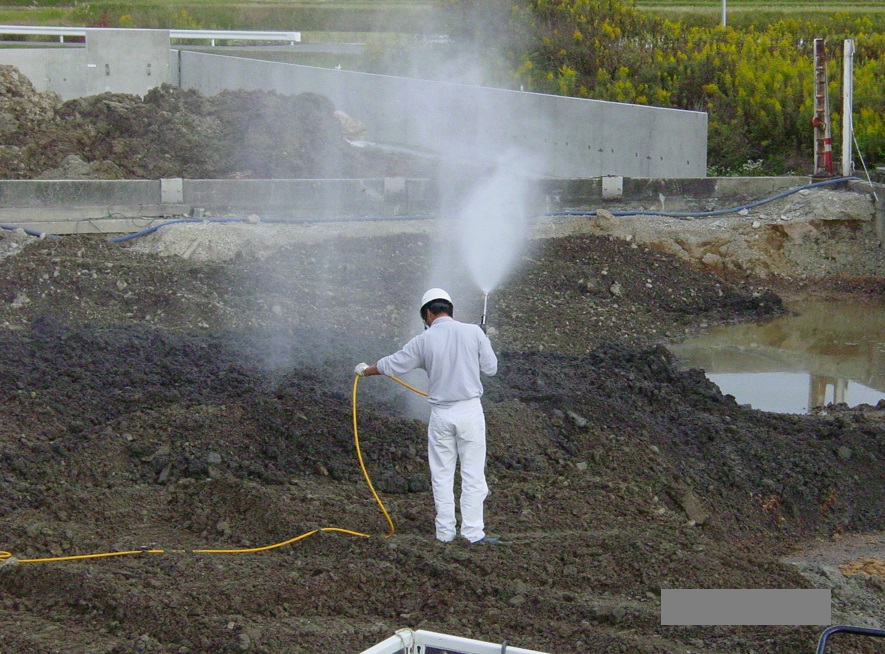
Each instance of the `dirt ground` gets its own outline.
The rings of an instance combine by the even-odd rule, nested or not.
[[[828,191],[815,191],[795,221],[757,212],[722,224],[753,256],[717,247],[720,265],[707,244],[689,256],[647,238],[628,220],[542,222],[511,276],[490,296],[489,331],[500,359],[499,375],[484,380],[489,439],[487,526],[503,543],[495,548],[435,542],[421,399],[386,378],[365,379],[355,388],[359,442],[369,477],[394,526],[394,536],[360,469],[353,431],[354,364],[388,354],[418,330],[417,307],[429,262],[448,246],[430,222],[365,225],[177,225],[122,243],[90,235],[38,239],[13,230],[0,230],[0,367],[5,408],[0,414],[0,547],[13,555],[0,569],[0,651],[21,653],[358,652],[408,626],[554,653],[811,653],[822,627],[660,626],[662,588],[832,588],[835,622],[885,627],[885,581],[874,566],[838,567],[865,557],[884,559],[885,407],[833,408],[810,416],[755,412],[725,395],[698,370],[679,372],[665,344],[710,325],[780,315],[799,294],[836,294],[883,301],[883,251],[863,210],[832,220],[835,206],[864,206],[851,190],[816,203]],[[454,274],[450,288],[460,320],[478,321],[483,297],[467,277]],[[117,552],[137,552],[101,559],[25,562],[31,559]],[[815,232],[778,227],[785,222],[806,222]],[[872,644],[846,639],[858,651],[875,651]],[[286,543],[259,553],[241,550]]]

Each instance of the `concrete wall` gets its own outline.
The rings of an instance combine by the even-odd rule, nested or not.
[[[108,91],[144,95],[151,89],[170,81],[169,30],[125,30],[103,29],[86,35],[86,65],[87,95],[94,95]]]
[[[437,198],[433,184],[428,181],[398,178],[355,180],[192,180],[180,179],[110,181],[90,180],[53,181],[12,180],[0,181],[0,225],[19,227],[37,232],[56,234],[87,233],[122,233],[139,231],[154,223],[179,218],[248,217],[254,215],[269,221],[307,221],[311,222],[381,217],[397,219],[431,215],[437,211]]]
[[[457,164],[458,160],[489,163],[508,157],[518,161],[523,174],[567,178],[613,175],[636,177],[702,177],[706,176],[707,114],[684,111],[360,73],[170,49],[169,30],[87,29],[85,48],[0,49],[0,62],[18,67],[40,91],[55,91],[66,99],[109,92],[143,94],[166,81],[213,95],[227,89],[262,89],[288,94],[311,92],[325,95],[342,111],[363,122],[368,140],[431,152]]]
[[[34,208],[38,209],[65,205],[73,207],[104,205],[140,205],[160,202],[162,181],[158,180],[7,180],[0,182],[0,207]]]
[[[29,78],[38,91],[55,91],[65,100],[108,92],[144,95],[152,88],[173,81],[168,30],[95,29],[87,29],[85,47],[21,48],[7,48],[0,50],[0,62],[16,67]]]
[[[493,161],[512,152],[536,175],[568,178],[619,175],[637,177],[702,177],[706,176],[707,114],[643,106],[564,97],[319,68],[188,51],[180,51],[179,84],[211,96],[225,89],[271,90],[288,95],[312,91],[329,97],[338,109],[361,121],[367,129],[367,140],[430,151],[452,160]]]
[[[28,77],[37,91],[42,92],[52,91],[58,93],[65,99],[85,95],[86,85],[83,75],[85,50],[81,47],[66,46],[62,47],[39,49],[26,48],[5,49],[0,52],[0,62],[18,68],[21,73]]]
[[[268,221],[312,222],[385,218],[394,219],[438,216],[442,213],[438,183],[424,179],[389,178],[342,180],[193,180],[181,179],[110,181],[77,180],[65,181],[0,180],[0,223],[46,233],[124,233],[142,230],[152,224],[175,218],[247,218],[253,215]],[[611,209],[657,209],[659,197],[665,194],[669,211],[705,211],[713,200],[717,208],[730,208],[772,196],[785,190],[809,183],[809,178],[784,177],[772,178],[641,179],[635,178],[539,179],[530,184],[528,213],[536,215],[561,211]],[[466,189],[478,180],[447,180]],[[606,190],[606,181],[618,181],[616,194]]]

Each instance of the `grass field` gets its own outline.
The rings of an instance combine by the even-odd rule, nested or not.
[[[437,0],[239,0],[189,0],[185,3],[173,3],[168,0],[141,0],[125,3],[118,0],[93,0],[87,4],[66,0],[12,0],[0,4],[0,24],[201,29],[280,30],[301,32],[303,43],[363,43],[367,45],[367,54],[333,55],[291,52],[268,55],[255,54],[289,62],[323,66],[341,66],[345,69],[397,74],[404,71],[390,70],[378,53],[385,48],[407,45],[409,35],[446,33],[445,25],[439,13]],[[734,29],[763,26],[785,18],[817,22],[838,12],[869,19],[875,31],[885,32],[885,0],[838,0],[815,2],[804,0],[727,0],[727,24]],[[678,5],[662,0],[635,0],[632,4],[639,9],[688,26],[716,26],[721,22],[722,0],[682,0]]]
[[[804,11],[818,13],[822,12],[831,13],[847,11],[876,12],[885,12],[885,5],[879,0],[859,0],[852,2],[845,2],[841,0],[834,2],[809,2],[805,0],[782,0],[774,3],[768,0],[727,0],[727,9],[738,11],[781,11],[785,12]],[[702,10],[706,9],[717,10],[721,9],[721,3],[714,0],[683,1],[677,4],[671,3],[664,0],[641,0],[633,4],[638,8],[646,9],[677,10]]]
[[[189,0],[184,3],[173,3],[168,0],[141,0],[123,3],[118,0],[94,0],[88,3],[78,3],[71,0],[8,0],[0,5],[0,24],[92,26],[97,25],[159,28],[258,29],[298,30],[304,32],[347,32],[354,33],[387,32],[438,33],[442,28],[436,0],[281,0]],[[727,22],[734,27],[763,24],[785,18],[814,20],[834,13],[846,13],[866,16],[873,21],[875,28],[885,30],[885,2],[881,0],[839,0],[812,2],[805,0],[726,0]],[[641,10],[657,14],[672,20],[683,20],[688,24],[719,24],[723,5],[720,0],[683,0],[677,4],[661,0],[636,0],[630,4]]]
[[[190,0],[184,3],[174,3],[167,0],[142,0],[126,3],[113,0],[99,0],[87,3],[57,2],[50,0],[36,0],[32,3],[5,2],[0,5],[0,24],[172,28],[233,29],[360,32],[410,32],[437,31],[433,1],[386,0],[382,2],[338,0],[331,2],[310,1],[294,3],[283,0],[239,0],[235,2],[212,0]]]
[[[815,2],[784,0],[779,2],[747,0],[726,0],[727,23],[734,26],[751,23],[756,24],[764,24],[786,18],[818,20],[822,17],[839,13],[845,13],[869,18],[879,25],[885,25],[885,3],[880,0],[860,0],[853,2]],[[675,4],[660,0],[638,0],[634,6],[643,11],[652,12],[668,19],[686,19],[691,23],[697,23],[699,19],[712,18],[716,25],[721,20],[722,2],[714,0],[688,0]]]

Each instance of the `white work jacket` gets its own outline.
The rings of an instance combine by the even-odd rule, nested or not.
[[[428,402],[438,406],[447,406],[456,402],[482,397],[483,389],[480,379],[480,373],[491,376],[497,373],[497,358],[486,335],[478,325],[459,322],[446,315],[435,318],[430,328],[412,339],[399,351],[378,361],[376,365],[380,373],[389,376],[397,376],[418,368],[425,369],[429,378]]]

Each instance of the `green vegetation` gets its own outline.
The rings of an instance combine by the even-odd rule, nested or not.
[[[234,2],[214,0],[189,0],[183,3],[174,3],[167,0],[139,0],[135,2],[124,2],[120,0],[97,0],[89,2],[46,0],[6,0],[0,10],[4,22],[16,24],[58,24],[74,26],[136,26],[142,28],[190,28],[219,29],[365,32],[420,32],[425,30],[434,14],[432,1],[385,0],[381,2],[344,0],[329,2],[318,0],[293,3],[286,0],[242,0]]]
[[[885,31],[885,8],[879,0],[853,3],[821,3],[793,2],[775,3],[763,1],[744,1],[727,0],[726,9],[726,18],[727,26],[735,29],[762,28],[786,19],[790,19],[812,23],[827,19],[834,14],[848,14],[869,19],[872,31],[877,32]],[[654,0],[642,0],[635,4],[636,8],[646,14],[674,22],[678,22],[687,27],[716,27],[721,24],[722,14],[722,3],[708,0],[696,4],[686,3],[674,5]]]
[[[811,171],[813,156],[813,38],[826,38],[828,44],[833,143],[840,143],[842,41],[847,38],[855,39],[855,133],[861,154],[868,163],[885,161],[885,33],[876,27],[883,17],[865,12],[787,14],[767,23],[749,24],[745,27],[690,25],[637,9],[618,0],[484,0],[452,0],[464,17],[460,35],[476,39],[478,23],[495,26],[487,35],[507,34],[497,43],[525,90],[709,112],[709,164],[718,172],[743,171],[750,165],[761,175]]]
[[[67,18],[70,14],[70,9],[49,7],[47,8],[39,7],[26,9],[17,7],[0,7],[0,24],[35,25],[68,25]]]

